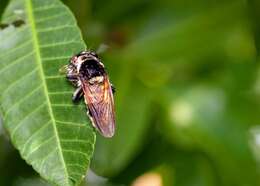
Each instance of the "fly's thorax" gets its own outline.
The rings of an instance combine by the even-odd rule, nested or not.
[[[89,80],[93,78],[104,76],[106,73],[104,67],[102,66],[100,61],[98,61],[91,59],[93,60],[87,60],[82,63],[79,68],[78,74],[82,77],[84,77],[84,79]],[[100,78],[96,78],[99,79],[100,81]]]

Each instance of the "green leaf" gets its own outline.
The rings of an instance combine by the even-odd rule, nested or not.
[[[86,48],[75,20],[70,11],[59,0],[12,0],[4,13],[2,22],[6,24],[10,24],[7,28],[0,30],[0,74],[1,78],[0,83],[0,90],[1,94],[0,101],[4,124],[5,127],[9,133],[13,144],[19,151],[22,157],[44,178],[53,184],[65,186],[78,185],[84,177],[92,155],[95,141],[95,134],[85,113],[85,108],[83,104],[75,105],[71,102],[71,96],[74,88],[67,82],[65,76],[59,74],[59,68],[68,63],[69,58],[74,54]],[[18,20],[22,24],[14,26],[13,22]]]

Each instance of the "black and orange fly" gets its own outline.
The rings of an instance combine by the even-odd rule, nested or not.
[[[115,123],[114,100],[113,95],[114,89],[109,80],[109,78],[106,72],[103,64],[98,56],[95,52],[89,51],[83,51],[78,54],[72,57],[69,63],[66,67],[66,77],[76,88],[75,92],[73,93],[72,100],[77,102],[83,95],[87,108],[87,113],[91,121],[93,126],[105,137],[112,137],[115,132]]]

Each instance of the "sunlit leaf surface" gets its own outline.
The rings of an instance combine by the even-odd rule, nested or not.
[[[67,63],[70,57],[81,50],[85,49],[85,46],[74,18],[70,11],[61,3],[57,0],[13,0],[10,3],[3,16],[2,22],[9,25],[0,31],[0,77],[1,107],[4,124],[11,137],[12,142],[19,151],[22,157],[44,178],[57,185],[67,186],[78,185],[86,173],[93,150],[95,135],[85,113],[84,105],[74,105],[71,101],[71,96],[73,88],[59,72],[59,68]],[[13,24],[19,20],[20,24]]]

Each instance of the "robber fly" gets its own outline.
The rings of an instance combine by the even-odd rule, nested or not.
[[[108,76],[102,63],[100,59],[95,52],[87,51],[83,51],[78,54],[72,57],[69,63],[66,67],[66,78],[77,88],[73,94],[72,99],[74,102],[77,101],[84,95],[84,100],[86,104],[87,108],[87,113],[91,121],[93,126],[105,137],[111,137],[114,135],[115,127],[114,98],[113,100],[114,87],[111,84],[109,80]]]

